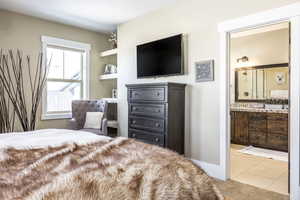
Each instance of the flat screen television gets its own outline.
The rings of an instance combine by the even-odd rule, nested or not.
[[[150,77],[167,76],[184,74],[183,63],[184,63],[183,46],[183,35],[181,34],[149,43],[143,44],[137,46],[137,77],[140,78]]]

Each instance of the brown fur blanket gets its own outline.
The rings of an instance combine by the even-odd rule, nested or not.
[[[199,168],[190,161],[175,153],[165,149],[124,138],[118,138],[107,141],[102,141],[86,145],[67,144],[56,147],[52,147],[37,149],[20,150],[11,148],[5,149],[0,149],[0,200],[133,200],[137,199],[146,200],[187,200],[191,199],[208,200],[219,200],[223,198],[220,194],[210,178]]]

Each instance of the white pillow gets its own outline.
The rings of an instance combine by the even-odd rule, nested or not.
[[[84,127],[86,129],[99,129],[101,128],[101,124],[103,116],[104,113],[102,112],[87,112],[86,115],[86,119]]]

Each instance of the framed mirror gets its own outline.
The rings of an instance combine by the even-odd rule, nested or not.
[[[280,64],[266,65],[249,67],[237,68],[235,70],[235,102],[264,102],[268,99],[276,98],[281,99],[288,99],[289,77],[289,63],[282,63]]]

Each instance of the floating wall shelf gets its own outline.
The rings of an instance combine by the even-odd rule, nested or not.
[[[100,75],[99,80],[104,80],[117,79],[118,78],[118,74],[106,74],[104,75]]]
[[[109,50],[102,52],[101,52],[100,56],[103,57],[114,55],[116,55],[118,53],[118,49],[117,48],[115,49]]]

